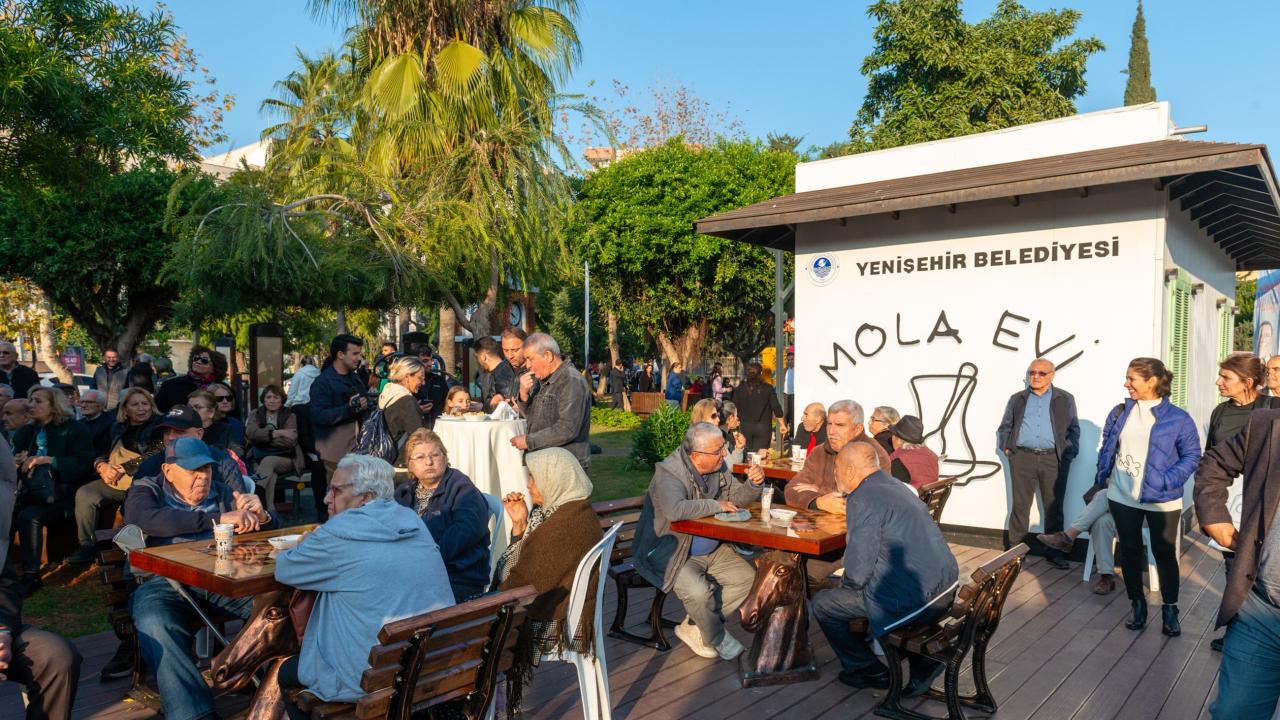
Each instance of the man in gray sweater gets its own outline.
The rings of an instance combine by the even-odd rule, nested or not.
[[[733,660],[744,648],[724,627],[724,619],[743,603],[754,581],[754,568],[731,545],[715,540],[671,531],[671,522],[706,517],[722,511],[732,512],[757,500],[765,478],[759,466],[750,467],[747,483],[735,478],[725,466],[726,442],[717,425],[699,422],[688,429],[682,446],[657,465],[640,515],[633,546],[635,568],[652,586],[677,594],[689,615],[675,630],[675,634],[701,657]]]
[[[533,333],[526,339],[523,350],[530,371],[519,378],[519,405],[527,420],[527,434],[513,437],[510,444],[522,450],[533,451],[551,447],[563,447],[575,455],[584,470],[589,470],[590,458],[589,436],[592,393],[587,381],[562,355],[558,344],[551,336],[544,333]],[[534,377],[539,381],[535,388]]]

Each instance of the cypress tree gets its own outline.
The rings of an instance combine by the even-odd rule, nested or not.
[[[1126,106],[1156,101],[1156,92],[1151,83],[1150,64],[1150,57],[1142,4],[1139,0],[1136,15],[1131,32],[1131,43],[1127,74],[1128,78],[1123,101]]]

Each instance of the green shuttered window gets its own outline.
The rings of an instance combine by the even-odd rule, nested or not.
[[[1191,285],[1186,272],[1179,270],[1177,276],[1168,280],[1167,285],[1168,296],[1166,304],[1167,330],[1168,343],[1165,362],[1173,374],[1170,402],[1185,409],[1187,404],[1187,377],[1190,337],[1192,294]]]
[[[1218,357],[1219,362],[1232,352],[1233,343],[1234,313],[1232,306],[1228,302],[1219,301],[1222,303],[1219,309],[1219,340]]]

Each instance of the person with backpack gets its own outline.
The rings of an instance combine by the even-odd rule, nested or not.
[[[371,406],[366,388],[356,371],[362,361],[363,341],[349,334],[340,334],[333,339],[324,368],[310,387],[310,412],[317,452],[324,465],[326,478],[331,477],[336,469],[338,461],[355,449],[358,437],[361,418]],[[318,518],[322,523],[328,516],[327,509],[317,501]],[[326,489],[323,483],[313,483],[313,491],[323,495]]]
[[[405,442],[411,433],[425,426],[415,395],[426,379],[426,368],[417,357],[399,357],[391,363],[387,377],[388,381],[378,398],[377,409],[365,423],[372,426],[376,421],[374,416],[380,413],[388,447],[395,448],[393,458],[382,457],[396,466],[403,467],[405,463],[404,450]],[[358,451],[370,452],[371,448],[358,448]],[[360,446],[365,442],[363,431]],[[381,456],[378,452],[369,453]]]

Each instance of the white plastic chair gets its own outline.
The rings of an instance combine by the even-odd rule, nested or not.
[[[595,610],[592,625],[594,654],[587,655],[566,649],[557,657],[543,658],[573,663],[577,671],[584,720],[611,720],[612,707],[604,649],[604,637],[602,619],[603,597],[609,561],[621,523],[612,525],[604,536],[582,559],[577,567],[570,596],[566,621],[569,625],[567,637],[574,638],[579,634],[582,612],[589,594],[595,594]],[[593,569],[598,569],[596,583],[591,582]]]
[[[1154,556],[1151,549],[1151,541],[1149,528],[1144,524],[1141,529],[1142,536],[1148,559],[1148,582],[1150,591],[1158,592],[1160,588],[1158,573]],[[1095,563],[1094,539],[1090,535],[1086,553],[1083,572],[1083,581],[1088,582],[1091,577]],[[1175,557],[1181,557],[1181,544],[1182,530],[1180,526],[1175,538]]]
[[[492,576],[497,560],[495,549],[502,529],[504,508],[500,498],[492,494],[481,492],[486,502],[488,511],[488,518],[490,529],[490,541],[489,545],[491,556],[490,576]]]

